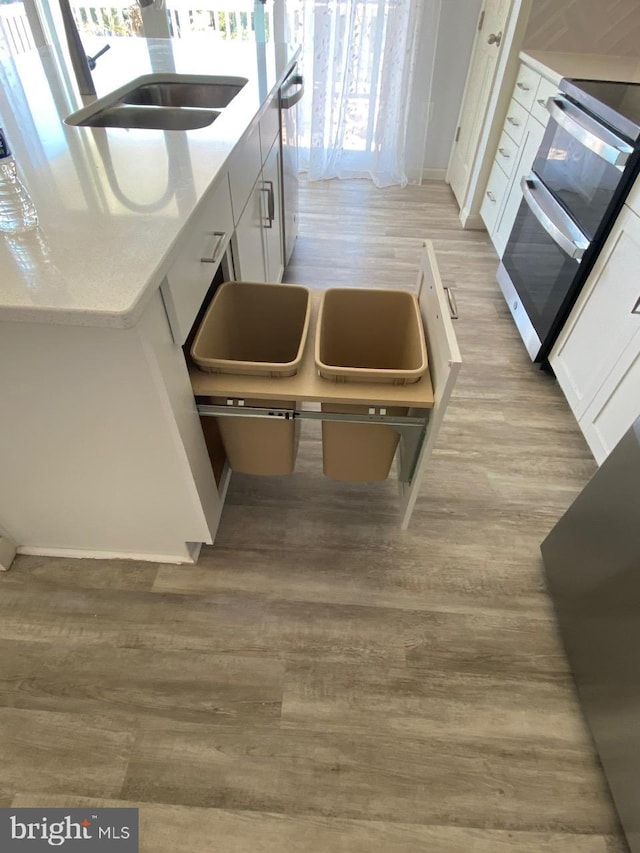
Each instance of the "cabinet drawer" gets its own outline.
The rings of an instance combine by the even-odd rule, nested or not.
[[[260,134],[258,124],[250,132],[236,147],[232,155],[229,170],[229,178],[234,225],[238,223],[260,172],[262,163],[260,145]]]
[[[520,144],[528,116],[528,111],[514,99],[512,99],[509,106],[505,120],[504,129],[516,144]]]
[[[487,185],[480,213],[490,235],[493,231],[495,225],[509,181],[509,180],[498,163],[494,163]]]
[[[534,101],[541,77],[539,73],[525,65],[521,65],[513,93],[513,98],[519,102],[527,111],[530,111]]]
[[[227,175],[225,173],[208,194],[191,222],[185,226],[185,233],[177,255],[162,284],[161,290],[174,340],[181,346],[186,339],[208,290],[217,266],[227,247],[234,229]]]
[[[279,136],[280,127],[279,104],[278,98],[272,98],[268,106],[266,111],[260,120],[259,126],[261,151],[261,163],[265,162],[275,140]]]
[[[495,160],[501,166],[507,177],[510,177],[518,158],[518,147],[506,132],[503,132],[497,148]]]
[[[558,93],[558,87],[554,84],[542,77],[539,83],[531,110],[531,114],[546,127],[549,119],[549,114],[546,107],[546,102],[548,98]]]

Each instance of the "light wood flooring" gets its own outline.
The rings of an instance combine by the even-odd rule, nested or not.
[[[366,182],[328,182],[302,185],[300,236],[287,279],[321,287],[333,284],[413,286],[422,238],[433,238],[444,282],[455,287],[460,315],[456,328],[465,364],[408,533],[397,528],[395,482],[354,486],[322,478],[319,428],[306,422],[296,475],[290,478],[233,477],[216,547],[205,548],[197,567],[19,557],[0,583],[0,806],[140,805],[144,853],[284,853],[611,853],[625,850],[607,787],[579,709],[543,580],[539,544],[596,468],[555,380],[531,366],[494,280],[497,259],[485,233],[461,231],[453,198],[444,183],[380,191]]]

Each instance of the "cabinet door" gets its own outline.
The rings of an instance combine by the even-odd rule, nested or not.
[[[580,420],[640,327],[640,314],[636,306],[640,295],[640,285],[637,272],[640,267],[640,217],[624,206],[578,300],[550,355],[549,359],[561,387],[577,419]]]
[[[246,206],[237,224],[234,239],[234,261],[236,268],[236,275],[240,280],[258,282],[267,281],[264,257],[263,235],[264,231],[263,222],[265,207],[263,187],[260,177],[252,191]]]
[[[529,173],[544,134],[545,128],[533,118],[529,117],[526,126],[516,165],[513,172],[512,181],[503,207],[497,221],[495,230],[491,236],[498,255],[502,257],[506,245],[522,199],[521,178]]]
[[[598,464],[602,463],[625,433],[640,415],[640,327],[580,420],[581,429]]]
[[[281,282],[284,270],[282,239],[282,217],[279,145],[280,141],[276,140],[263,167],[263,203],[267,207],[263,225],[264,233],[265,262],[267,281],[272,282]]]

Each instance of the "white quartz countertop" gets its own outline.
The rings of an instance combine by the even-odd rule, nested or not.
[[[569,78],[633,82],[640,82],[640,59],[634,57],[613,55],[568,53],[530,50],[520,52],[520,59],[525,63],[557,85],[562,78]]]
[[[19,235],[0,234],[0,321],[55,323],[128,328],[137,322],[151,293],[160,285],[179,237],[241,138],[257,121],[267,101],[286,77],[300,49],[284,44],[212,44],[208,41],[129,38],[110,38],[111,49],[99,60],[94,76],[98,98],[141,75],[157,72],[242,76],[250,81],[210,127],[189,131],[165,131],[67,126],[62,119],[91,101],[78,96],[75,80],[47,47],[16,58],[0,56],[0,122],[38,212],[39,229]]]

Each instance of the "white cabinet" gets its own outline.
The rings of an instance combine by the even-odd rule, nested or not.
[[[265,264],[265,254],[263,240],[265,203],[264,203],[262,181],[256,180],[247,204],[236,226],[234,241],[234,255],[237,279],[258,282],[267,282],[267,276]]]
[[[280,171],[279,113],[277,99],[272,99],[260,121],[235,153],[229,171],[232,205],[235,224],[234,255],[236,277],[248,281],[280,282],[284,271],[282,240],[282,213]]]
[[[263,204],[266,204],[266,215],[263,220],[263,225],[266,277],[269,282],[280,282],[284,272],[284,264],[282,242],[282,235],[280,161],[280,147],[277,141],[272,144],[271,150],[263,166]]]
[[[640,267],[640,217],[625,205],[619,216],[580,296],[550,355],[549,360],[566,397],[598,462],[602,462],[640,412],[640,283],[637,272]]]
[[[542,139],[549,116],[546,107],[546,99],[557,92],[557,87],[528,66],[523,63],[520,68],[499,141],[480,212],[498,255],[502,256],[522,198],[520,185],[522,177],[529,173]]]
[[[184,343],[210,285],[212,277],[227,248],[233,232],[233,222],[228,177],[225,172],[217,181],[214,188],[208,192],[186,229],[186,236],[181,242],[175,258],[161,286],[161,291],[174,340],[179,346]]]
[[[545,129],[533,116],[529,116],[524,131],[521,144],[517,151],[515,164],[511,176],[508,188],[505,194],[502,208],[499,213],[491,237],[498,255],[502,256],[511,232],[523,195],[521,187],[521,179],[529,173],[543,137]]]

